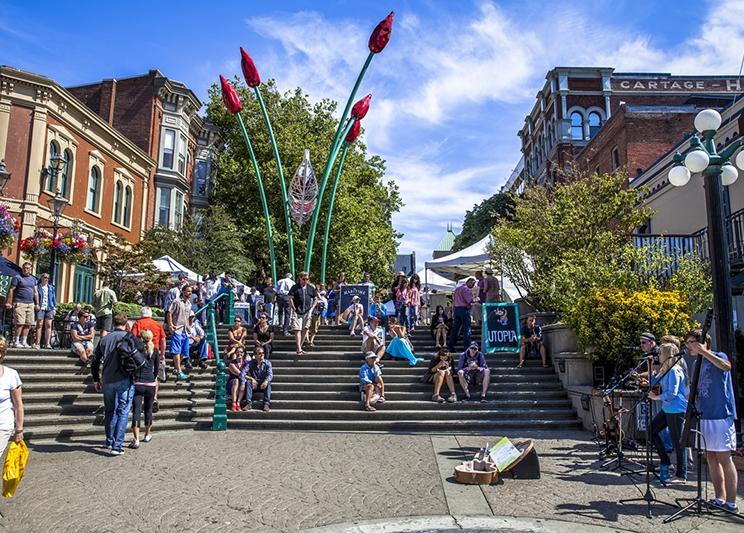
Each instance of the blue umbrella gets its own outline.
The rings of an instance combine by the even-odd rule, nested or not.
[[[4,257],[0,257],[0,275],[14,276],[22,273],[22,269],[17,265]]]

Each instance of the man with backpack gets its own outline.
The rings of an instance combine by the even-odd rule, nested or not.
[[[144,346],[139,340],[126,330],[128,316],[118,313],[113,320],[114,330],[100,341],[94,352],[91,362],[91,371],[96,391],[103,393],[105,414],[104,421],[106,436],[105,444],[112,456],[123,455],[122,446],[124,442],[128,419],[134,393],[133,376],[145,362]]]

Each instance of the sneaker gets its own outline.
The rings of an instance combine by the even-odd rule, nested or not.
[[[40,346],[38,344],[34,343],[31,346],[31,348],[35,350],[39,350],[40,348]]]
[[[242,409],[242,411],[247,412],[245,411],[250,411],[252,410],[252,406],[251,402],[248,402]]]
[[[449,403],[454,403],[458,401],[457,396],[454,394],[453,394],[449,396],[446,401]]]
[[[184,381],[188,380],[189,377],[188,374],[181,372],[176,374],[176,380],[179,381]]]
[[[208,368],[208,364],[207,361],[203,360],[201,362],[200,360],[199,367],[203,370],[204,370]]]
[[[152,436],[151,434],[144,436],[143,442],[148,443],[152,440]]]
[[[193,367],[191,363],[188,360],[183,363],[184,368],[189,371],[192,370]]]
[[[47,344],[42,347],[45,349],[52,349],[52,348],[51,344]]]
[[[140,446],[140,444],[138,440],[133,440],[128,446],[128,448],[133,449],[138,449]]]
[[[486,403],[487,401],[486,396],[481,396],[480,401],[480,403]]]
[[[470,402],[471,400],[471,399],[470,395],[465,395],[462,400],[462,402]]]
[[[21,348],[30,349],[31,347],[28,343],[24,341],[25,342],[21,342],[20,345]]]
[[[22,344],[18,341],[16,341],[11,343],[10,347],[15,348],[22,348]]]
[[[722,506],[722,507],[728,511],[735,513],[739,512],[738,506],[734,503],[724,502]]]
[[[443,403],[445,402],[444,398],[437,394],[433,394],[431,398],[432,400],[433,401],[439,403]]]
[[[270,412],[271,410],[270,405],[268,404],[264,404],[263,407],[263,411],[266,412]]]
[[[124,454],[124,451],[121,449],[113,449],[108,453],[113,456],[119,456]]]

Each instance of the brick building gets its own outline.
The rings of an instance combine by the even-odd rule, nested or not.
[[[37,228],[52,226],[52,215],[47,203],[59,191],[69,202],[60,221],[61,228],[71,228],[73,224],[89,237],[94,247],[99,247],[110,234],[119,233],[129,242],[136,243],[149,225],[148,219],[153,193],[150,183],[156,163],[147,152],[59,85],[48,78],[6,66],[0,66],[0,159],[4,159],[11,176],[3,191],[2,200],[22,222],[19,240],[32,235]],[[89,301],[96,284],[96,262],[104,259],[99,256],[87,263],[75,266],[61,262],[55,276],[60,301]],[[54,178],[46,171],[54,154],[62,155],[66,162],[64,169]],[[15,248],[2,253],[16,262],[23,261],[16,242]],[[49,267],[36,264],[37,273]]]
[[[742,89],[739,80],[733,76],[674,76],[664,73],[616,73],[613,68],[557,67],[549,72],[542,90],[537,93],[537,100],[520,131],[522,159],[502,190],[517,191],[528,185],[549,185],[557,179],[559,170],[576,161],[587,170],[612,171],[621,167],[626,168],[631,177],[642,171],[691,129],[687,115],[702,107],[723,107]],[[642,142],[645,135],[650,142]]]
[[[206,207],[211,177],[211,162],[215,147],[216,131],[197,114],[203,104],[190,89],[182,83],[165,77],[157,70],[150,70],[147,74],[123,79],[101,81],[97,83],[68,88],[69,91],[110,124],[125,135],[157,162],[154,178],[154,193],[150,198],[148,226],[160,225],[175,229],[180,227],[190,206]]]

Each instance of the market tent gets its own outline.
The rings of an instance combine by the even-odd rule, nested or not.
[[[490,265],[491,261],[486,247],[490,244],[490,234],[479,241],[459,251],[443,257],[425,262],[425,268],[436,272],[447,273],[452,273],[459,276],[472,275],[475,271],[480,270]]]
[[[167,273],[173,276],[183,273],[187,276],[189,280],[196,281],[201,281],[202,277],[184,266],[169,256],[166,255],[156,259],[152,262],[156,269],[161,272]]]
[[[455,282],[429,269],[422,269],[417,273],[422,283],[422,288],[429,287],[430,290],[435,290],[438,292],[447,292],[445,293],[453,292],[455,288]]]
[[[502,291],[502,295],[505,302],[513,302],[522,297],[524,290],[520,293],[518,286],[509,279],[503,276],[498,278]],[[458,287],[466,282],[470,276],[468,276],[458,280],[456,286]]]

